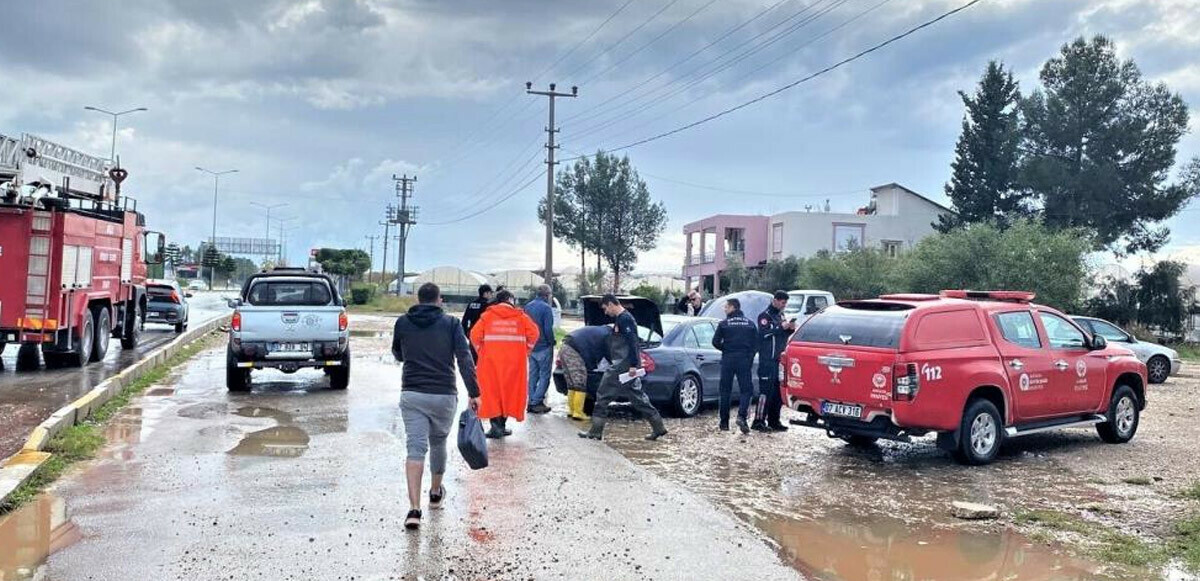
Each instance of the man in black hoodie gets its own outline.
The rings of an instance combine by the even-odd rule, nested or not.
[[[446,493],[442,483],[447,456],[446,444],[457,408],[457,388],[455,378],[455,361],[468,393],[470,408],[478,410],[479,392],[474,363],[467,340],[459,321],[443,312],[439,287],[432,283],[425,283],[417,291],[419,303],[396,321],[392,347],[394,357],[403,364],[400,409],[405,428],[407,447],[406,475],[410,508],[404,525],[411,530],[419,528],[421,519],[420,496],[425,456],[428,451],[432,479],[430,507],[439,509]]]

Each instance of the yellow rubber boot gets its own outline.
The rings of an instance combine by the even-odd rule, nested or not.
[[[568,417],[576,420],[585,421],[591,418],[584,411],[584,407],[586,399],[586,392],[569,390],[567,395],[568,411]]]

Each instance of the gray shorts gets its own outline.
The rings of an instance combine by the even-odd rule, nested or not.
[[[447,458],[446,441],[452,429],[457,408],[457,395],[434,394],[411,391],[403,391],[401,395],[400,408],[406,436],[407,459],[411,461],[423,461],[428,452],[431,472],[435,474],[444,474]]]

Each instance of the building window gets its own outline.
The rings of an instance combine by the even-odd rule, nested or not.
[[[776,223],[772,225],[772,252],[775,258],[782,256],[783,244],[783,223]]]
[[[835,223],[833,226],[833,250],[836,252],[842,252],[847,251],[853,248],[864,246],[865,234],[865,224],[841,224]]]
[[[882,241],[882,250],[884,254],[890,258],[895,258],[899,255],[902,245],[901,241],[887,240]]]

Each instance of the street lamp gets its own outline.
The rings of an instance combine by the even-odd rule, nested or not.
[[[267,227],[265,239],[265,243],[269,245],[269,235],[271,219],[271,209],[288,206],[288,203],[283,203],[268,205],[262,204],[255,202],[250,202],[250,205],[265,209],[266,211],[266,221]]]
[[[285,228],[284,223],[297,219],[294,217],[275,218],[277,223],[281,238],[278,261],[282,266],[286,252],[286,233],[297,228],[296,226],[290,226]]]
[[[215,250],[216,245],[215,241],[217,217],[217,201],[220,176],[238,172],[238,169],[233,169],[221,171],[213,171],[197,166],[194,169],[213,176],[214,180],[214,194],[213,211],[212,232],[210,242],[210,246]],[[215,266],[210,266],[210,290],[214,290],[215,286]]]
[[[146,107],[141,107],[118,112],[114,112],[91,106],[85,106],[84,109],[113,116],[112,131],[112,143],[110,153],[110,161],[115,164],[116,163],[115,154],[115,147],[117,128],[117,120],[120,116],[132,113],[148,111]]]

